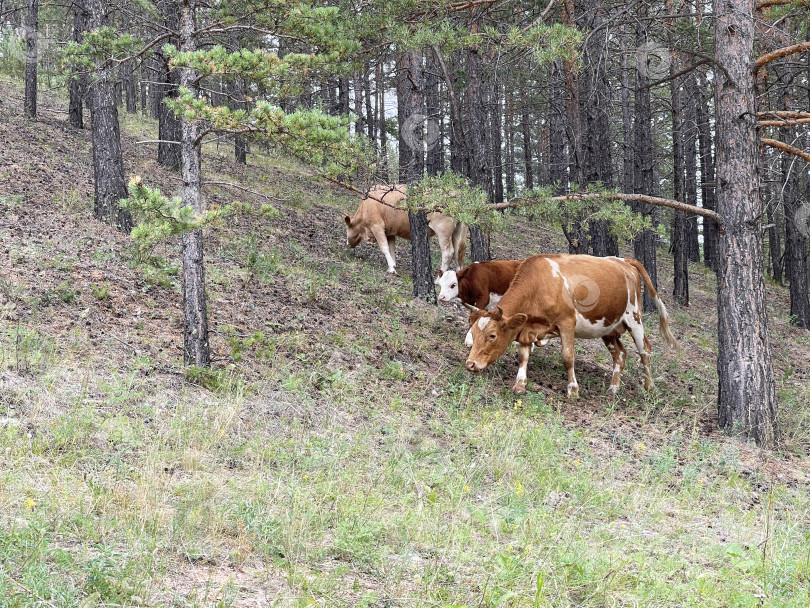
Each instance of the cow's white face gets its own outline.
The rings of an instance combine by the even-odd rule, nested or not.
[[[440,293],[437,299],[442,302],[449,302],[458,298],[459,291],[458,288],[458,280],[456,272],[452,270],[441,272],[438,278],[434,281],[436,285],[440,285]]]

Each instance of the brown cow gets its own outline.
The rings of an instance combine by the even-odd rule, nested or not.
[[[510,287],[493,312],[479,311],[471,313],[470,319],[473,335],[473,346],[465,366],[469,371],[480,372],[497,359],[513,340],[519,342],[519,368],[513,391],[520,394],[526,391],[527,366],[532,344],[541,344],[557,334],[561,339],[563,362],[568,374],[567,396],[577,396],[578,386],[574,371],[574,338],[602,338],[613,358],[614,367],[610,389],[615,394],[618,389],[625,360],[625,352],[619,338],[626,330],[631,333],[644,368],[644,386],[648,391],[653,388],[650,364],[651,346],[644,333],[641,308],[641,280],[658,306],[660,330],[667,343],[677,348],[677,343],[669,328],[669,319],[665,306],[658,296],[644,267],[636,260],[613,257],[601,258],[584,255],[538,255],[527,259],[520,267]]]
[[[345,215],[344,220],[347,226],[347,245],[353,249],[363,240],[370,242],[376,240],[388,263],[388,272],[396,274],[395,263],[395,243],[396,237],[410,240],[410,225],[407,211],[390,207],[406,198],[406,185],[387,186],[379,185],[370,189],[368,197],[362,200],[354,216]],[[466,250],[466,239],[467,229],[465,225],[444,214],[436,212],[427,214],[430,236],[436,235],[441,253],[441,269],[445,271],[451,268],[459,268],[463,261]]]

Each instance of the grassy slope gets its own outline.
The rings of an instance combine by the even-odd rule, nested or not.
[[[534,390],[516,401],[509,392],[516,366],[512,355],[478,378],[464,372],[462,313],[410,302],[407,251],[400,251],[402,277],[388,278],[377,249],[344,250],[341,218],[357,201],[313,179],[306,170],[284,159],[254,154],[247,169],[231,164],[227,148],[206,150],[210,179],[229,179],[274,197],[282,216],[274,221],[247,214],[209,232],[207,244],[211,322],[218,370],[202,380],[210,390],[188,383],[181,371],[180,294],[170,280],[150,281],[132,265],[128,239],[91,220],[92,193],[88,134],[66,129],[60,99],[45,100],[42,121],[32,125],[20,118],[19,88],[0,82],[0,591],[0,606],[148,605],[153,606],[803,606],[810,602],[807,462],[808,337],[786,325],[784,289],[770,288],[775,354],[789,453],[783,457],[761,452],[714,433],[714,277],[696,270],[692,278],[693,307],[681,310],[666,298],[686,354],[678,360],[652,330],[658,393],[649,398],[640,391],[637,358],[631,354],[618,401],[606,398],[610,367],[602,343],[580,342],[577,368],[583,397],[575,404],[564,401],[564,375],[555,344],[533,354],[528,376]],[[173,192],[177,183],[151,160],[152,150],[133,142],[154,137],[154,123],[125,116],[127,170]],[[497,258],[564,249],[557,234],[518,220],[494,241]],[[233,193],[211,188],[208,202],[226,203]],[[157,253],[176,265],[179,251],[174,243]],[[238,191],[238,198],[259,204],[264,200]],[[664,261],[664,294],[671,292]]]

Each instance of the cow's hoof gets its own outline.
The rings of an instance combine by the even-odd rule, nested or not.
[[[610,394],[614,397],[616,397],[617,393],[618,393],[619,387],[618,385],[610,385],[609,390]]]
[[[389,268],[387,272],[389,274],[396,276],[398,276],[398,274],[395,268]]]
[[[526,382],[524,381],[517,381],[514,385],[512,391],[513,389],[513,393],[518,394],[522,394],[526,393]]]
[[[570,399],[577,399],[579,395],[578,392],[579,388],[577,383],[572,383],[568,385],[567,392],[567,397]]]

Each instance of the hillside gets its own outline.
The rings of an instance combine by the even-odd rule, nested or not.
[[[399,277],[389,277],[376,246],[347,250],[342,215],[354,209],[357,197],[320,181],[298,163],[255,148],[246,168],[234,164],[228,144],[206,148],[205,171],[210,180],[231,181],[263,196],[218,186],[205,189],[208,203],[272,203],[280,217],[244,212],[207,231],[206,248],[214,371],[187,374],[182,367],[181,298],[175,270],[180,260],[178,242],[154,251],[164,271],[139,266],[130,239],[93,220],[90,135],[67,127],[64,99],[46,96],[36,124],[22,118],[20,86],[0,80],[0,606],[802,606],[810,604],[810,527],[810,335],[787,324],[787,290],[769,285],[769,311],[786,452],[765,453],[716,432],[714,275],[697,266],[690,275],[692,307],[680,308],[671,300],[671,259],[661,250],[662,290],[684,353],[679,357],[664,347],[655,319],[648,317],[657,393],[643,393],[638,358],[631,350],[617,400],[607,397],[611,365],[601,341],[577,342],[580,400],[568,402],[557,341],[533,353],[529,366],[530,391],[519,400],[510,395],[517,359],[510,354],[479,377],[465,372],[464,313],[455,307],[435,308],[410,300],[409,244],[399,243]],[[122,113],[127,172],[172,193],[178,182],[153,160],[156,129],[152,120]],[[494,257],[506,259],[566,249],[558,231],[514,217],[493,240]]]

